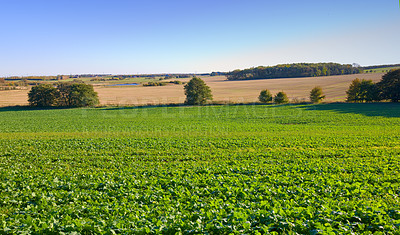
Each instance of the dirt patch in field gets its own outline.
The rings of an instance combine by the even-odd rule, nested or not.
[[[362,74],[322,77],[292,78],[280,79],[247,80],[245,81],[227,81],[224,76],[210,77],[202,77],[211,88],[215,101],[228,102],[254,102],[258,100],[258,95],[262,89],[268,89],[274,94],[280,91],[285,91],[290,99],[300,101],[304,100],[308,101],[309,93],[312,88],[316,86],[321,86],[326,96],[326,102],[344,101],[346,96],[346,92],[352,80],[356,78],[373,80],[375,82],[379,81],[383,74],[381,73],[373,74]],[[171,103],[183,103],[185,99],[183,85],[170,85],[166,86],[153,87],[131,86],[116,87],[99,86],[95,86],[95,90],[98,92],[101,105],[137,105],[154,104],[152,105]],[[11,91],[0,91],[0,106],[23,105],[28,104],[27,99],[28,90],[13,90]],[[187,81],[190,79],[178,79],[181,81]]]

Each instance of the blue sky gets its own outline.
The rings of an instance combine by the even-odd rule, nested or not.
[[[323,62],[356,63],[363,65],[400,63],[400,9],[398,0],[356,0],[350,1],[340,0],[330,1],[304,0],[300,1],[288,0],[165,0],[56,0],[0,0],[0,76],[23,75],[43,75],[101,73],[121,74],[230,71],[239,68],[285,63],[306,62]]]

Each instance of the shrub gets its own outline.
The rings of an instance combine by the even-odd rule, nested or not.
[[[184,87],[186,97],[185,104],[194,105],[201,105],[205,104],[208,100],[212,100],[212,96],[210,88],[208,87],[202,79],[195,77],[193,77]]]
[[[278,104],[282,104],[290,102],[289,101],[287,96],[286,93],[282,92],[278,92],[274,98],[274,102]]]
[[[143,84],[143,86],[164,86],[168,83],[166,82],[150,82]]]
[[[28,94],[28,101],[31,106],[42,107],[48,107],[56,105],[58,100],[59,94],[58,90],[56,88],[49,84],[41,84],[36,86],[32,87]]]
[[[399,102],[400,100],[400,69],[396,69],[398,70],[393,70],[389,72],[382,77],[382,79],[377,85],[381,92],[382,98],[391,100],[393,102]]]
[[[323,94],[322,88],[317,86],[318,87],[315,87],[311,90],[310,95],[310,101],[314,103],[318,103],[322,101],[325,97]]]
[[[265,89],[266,90],[262,90],[260,93],[259,98],[258,96],[259,101],[263,103],[267,103],[272,102],[273,97],[272,96],[272,95],[269,90]]]

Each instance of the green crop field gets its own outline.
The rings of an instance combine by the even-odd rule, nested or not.
[[[338,234],[380,233],[400,234],[400,105],[390,103],[313,105],[254,105],[220,106],[69,109],[36,110],[27,108],[0,108],[0,234],[71,234],[76,233],[133,234],[159,233],[208,234],[247,233],[255,234],[276,233]]]

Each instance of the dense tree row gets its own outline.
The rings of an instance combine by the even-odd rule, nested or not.
[[[385,100],[389,100],[392,102],[400,102],[400,69],[396,70],[392,70],[383,76],[381,80],[377,83],[373,83],[372,80],[357,79],[353,80],[347,92],[347,102],[368,102]]]
[[[347,95],[347,101],[350,102],[368,102],[377,101],[381,100],[379,94],[379,90],[377,84],[373,83],[372,80],[367,80],[363,79],[361,80],[357,78],[357,79],[353,80],[349,87],[350,88],[346,91]]]
[[[229,74],[225,72],[213,72],[209,75],[212,76],[223,76]]]
[[[268,67],[263,67],[263,66],[241,70],[235,70],[231,72],[227,75],[228,80],[236,80],[259,79],[287,78],[300,77],[328,76],[333,75],[356,74],[361,72],[361,68],[354,67],[351,65],[345,65],[334,63],[298,63],[296,64],[285,64]]]

